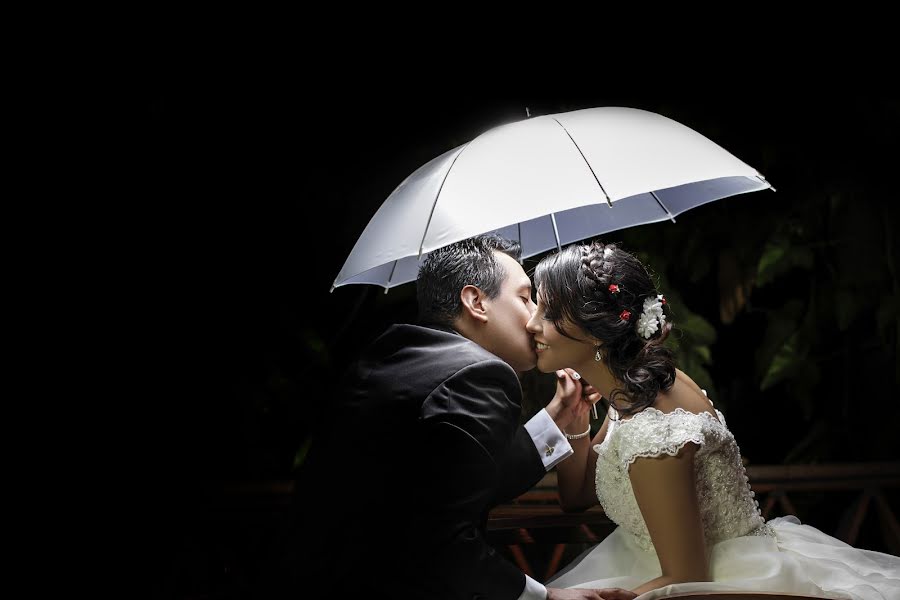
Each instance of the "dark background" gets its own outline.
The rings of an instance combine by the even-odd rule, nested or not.
[[[136,247],[141,323],[136,333],[146,351],[145,370],[131,385],[153,393],[137,412],[124,476],[139,489],[136,527],[143,540],[143,575],[161,595],[235,597],[246,583],[248,556],[266,542],[262,533],[215,544],[193,526],[216,501],[223,482],[289,480],[299,467],[316,426],[340,429],[344,424],[319,420],[350,360],[389,323],[415,319],[413,283],[383,294],[380,288],[349,286],[328,291],[356,239],[381,202],[411,172],[435,156],[499,124],[533,116],[596,106],[629,106],[659,112],[699,131],[763,173],[779,190],[723,200],[685,213],[676,225],[663,223],[611,236],[631,249],[662,255],[667,235],[680,247],[693,238],[701,240],[691,256],[718,256],[733,243],[760,250],[738,252],[738,263],[756,268],[769,231],[827,213],[835,195],[875,220],[846,218],[857,209],[842,209],[827,226],[846,240],[888,239],[897,224],[896,179],[898,99],[877,82],[832,87],[813,77],[774,86],[739,78],[683,78],[678,85],[662,85],[635,78],[614,87],[599,79],[579,86],[531,83],[527,78],[498,80],[462,70],[444,72],[443,83],[399,69],[346,72],[277,60],[237,57],[230,59],[149,60],[141,65],[122,127],[133,146],[138,215],[129,236]],[[818,253],[812,267],[783,268],[774,284],[747,291],[750,300],[725,324],[715,262],[692,281],[671,264],[666,278],[692,312],[703,316],[717,332],[707,368],[743,451],[751,462],[887,460],[900,456],[888,432],[897,421],[896,336],[873,350],[875,309],[856,308],[854,326],[839,328],[837,319],[817,321],[815,346],[844,345],[843,362],[822,364],[805,403],[792,403],[790,384],[777,385],[766,394],[734,392],[735,388],[759,390],[762,377],[755,364],[770,312],[781,309],[782,297],[801,296],[819,266]],[[858,296],[898,295],[882,244],[851,253],[856,265],[875,265],[876,280],[857,287]],[[817,405],[828,404],[824,438],[835,442],[812,454],[797,451],[798,443],[814,425]],[[880,422],[860,436],[827,429],[829,423]],[[365,450],[381,443],[376,432],[347,431],[348,441]],[[854,339],[866,340],[868,351],[857,352]]]

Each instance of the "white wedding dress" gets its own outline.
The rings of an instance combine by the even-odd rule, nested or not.
[[[695,456],[695,479],[709,555],[710,582],[683,583],[667,586],[639,596],[640,600],[647,600],[667,594],[706,591],[759,591],[803,594],[828,598],[878,599],[900,600],[900,558],[887,554],[857,549],[789,516],[765,522],[748,482],[737,445],[720,412],[695,414],[678,409],[668,414],[648,407],[628,420],[613,420],[619,416],[613,410],[605,439],[593,448],[597,453],[596,494],[608,517],[618,525],[615,531],[546,583],[548,587],[619,587],[630,590],[661,575],[657,556],[632,490],[628,469],[637,458],[676,454],[689,441],[699,446]]]

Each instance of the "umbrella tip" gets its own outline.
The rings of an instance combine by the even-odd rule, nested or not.
[[[529,107],[526,106],[525,108],[526,114],[526,118],[530,118],[530,116],[531,116]]]
[[[765,177],[759,174],[757,174],[757,178],[762,182],[768,185],[770,190],[774,192],[776,191],[776,190],[774,186],[769,182],[765,179]]]
[[[336,286],[334,285],[332,285],[329,291],[329,293],[331,293],[335,290]]]

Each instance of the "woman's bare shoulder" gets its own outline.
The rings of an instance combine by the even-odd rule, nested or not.
[[[676,379],[671,389],[667,392],[660,394],[653,406],[663,412],[671,412],[679,408],[689,412],[698,414],[706,412],[716,416],[713,406],[700,387],[685,373],[676,368]]]

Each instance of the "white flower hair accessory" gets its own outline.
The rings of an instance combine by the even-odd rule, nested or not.
[[[660,294],[655,297],[649,297],[644,301],[642,313],[638,319],[636,326],[638,334],[647,340],[655,333],[663,327],[665,323],[665,316],[663,312],[663,306],[666,302],[664,295]]]

